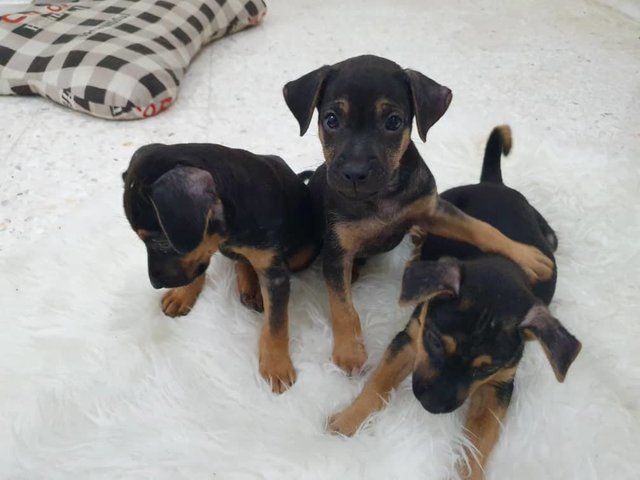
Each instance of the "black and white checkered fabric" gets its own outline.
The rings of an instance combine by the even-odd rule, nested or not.
[[[65,106],[99,117],[113,119],[134,119],[152,116],[168,108],[177,98],[180,82],[192,59],[203,45],[225,35],[259,23],[266,12],[264,0],[81,0],[76,2],[39,5],[27,12],[6,14],[0,18],[0,94],[39,94]]]

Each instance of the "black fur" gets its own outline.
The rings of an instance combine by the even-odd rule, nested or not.
[[[133,230],[141,229],[150,233],[147,245],[150,276],[155,287],[174,287],[187,284],[195,278],[180,271],[176,261],[197,246],[205,232],[204,215],[210,206],[219,201],[218,213],[211,217],[206,228],[208,234],[217,233],[227,238],[221,251],[225,255],[231,246],[247,246],[262,249],[275,249],[286,259],[306,246],[320,244],[312,221],[309,191],[300,178],[278,156],[258,155],[242,150],[211,144],[188,144],[168,145],[155,144],[142,147],[135,153],[125,174],[124,209]],[[211,177],[211,183],[198,190],[197,186],[180,187],[179,182],[190,183],[181,172],[185,171],[200,172],[199,177]],[[175,240],[166,236],[171,232],[165,230],[175,231]]]
[[[422,245],[421,258],[408,266],[403,283],[403,297],[419,298],[418,287],[425,295],[432,291],[446,290],[447,295],[437,297],[430,301],[421,341],[429,357],[430,378],[424,378],[414,372],[413,380],[414,392],[425,408],[434,413],[448,412],[458,408],[466,399],[474,382],[483,381],[503,370],[516,366],[521,357],[525,340],[524,321],[528,319],[529,328],[543,330],[534,335],[550,352],[549,359],[561,380],[581,346],[548,312],[547,305],[553,297],[556,283],[556,270],[550,280],[531,285],[518,265],[505,257],[483,253],[472,245],[430,235]],[[488,141],[481,183],[459,187],[443,192],[440,196],[467,214],[492,225],[514,240],[534,245],[551,258],[556,245],[548,239],[556,236],[540,213],[518,192],[502,184],[500,157],[503,150],[500,132],[496,129]],[[443,279],[453,277],[437,260],[443,257],[455,257],[460,281],[457,295],[443,287]],[[445,354],[439,345],[445,335],[455,340],[457,350]],[[512,386],[498,384],[497,388],[501,401],[508,403]],[[421,282],[415,279],[415,272],[421,264],[425,273]],[[474,367],[473,360],[489,359]]]

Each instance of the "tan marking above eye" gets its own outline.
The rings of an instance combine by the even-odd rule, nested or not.
[[[136,230],[136,233],[142,241],[145,241],[146,237],[148,234],[149,233],[145,230],[143,229],[140,229]]]
[[[395,105],[387,98],[386,97],[382,97],[375,101],[375,109],[376,113],[380,114],[385,112],[389,110],[396,109]]]
[[[341,113],[347,116],[350,110],[350,105],[347,99],[343,98],[340,98],[332,102],[331,106],[334,110],[338,110]]]
[[[454,338],[448,335],[443,335],[442,337],[442,341],[444,345],[445,349],[448,354],[451,354],[455,352],[457,347],[457,344]]]
[[[493,360],[491,356],[489,355],[480,355],[473,360],[471,364],[472,368],[478,368],[486,365],[490,365],[491,364]]]

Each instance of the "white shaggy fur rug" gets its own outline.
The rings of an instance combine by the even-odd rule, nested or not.
[[[422,71],[455,90],[451,110],[419,146],[443,189],[478,179],[485,138],[496,123],[511,123],[514,134],[514,152],[502,163],[506,183],[522,191],[558,231],[559,283],[551,310],[584,345],[564,384],[557,383],[539,345],[530,342],[518,371],[515,394],[498,444],[488,466],[489,479],[636,479],[640,477],[640,245],[640,187],[637,85],[637,21],[597,4],[574,1],[549,11],[554,2],[492,2],[485,12],[473,2],[352,2],[274,2],[263,26],[209,46],[193,65],[176,106],[157,118],[121,125],[83,117],[37,99],[1,99],[0,192],[0,479],[368,479],[455,479],[453,466],[461,452],[462,412],[436,416],[423,411],[405,380],[383,411],[372,417],[352,439],[326,434],[325,418],[354,398],[368,375],[349,378],[330,362],[331,342],[326,295],[318,264],[293,278],[291,310],[291,354],[299,376],[294,387],[277,397],[257,374],[257,346],[261,317],[239,303],[231,262],[216,255],[202,296],[188,316],[169,320],[159,309],[161,293],[148,284],[144,248],[127,225],[121,208],[121,173],[137,145],[150,142],[214,141],[282,155],[297,170],[319,163],[320,147],[314,134],[299,140],[296,125],[279,95],[282,84],[316,66],[363,52],[377,53]],[[405,324],[410,311],[397,306],[399,282],[408,246],[369,262],[353,290],[372,367],[377,363],[390,339]],[[416,34],[407,48],[393,24]],[[505,28],[492,9],[510,15],[512,25]]]

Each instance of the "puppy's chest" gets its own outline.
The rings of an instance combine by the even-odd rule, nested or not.
[[[393,199],[379,201],[374,212],[361,220],[337,223],[334,227],[338,241],[344,250],[363,256],[386,252],[398,245],[411,226],[421,219],[429,215],[435,203],[431,197],[423,197],[407,205],[403,205],[398,201]]]

